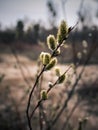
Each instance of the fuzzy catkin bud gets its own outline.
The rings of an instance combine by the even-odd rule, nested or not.
[[[66,41],[66,39],[68,35],[68,27],[65,21],[62,21],[58,30],[57,39],[58,43],[62,43],[65,39]]]
[[[50,62],[50,57],[52,56],[48,53],[45,53],[43,57],[43,64],[46,65]]]
[[[47,43],[48,47],[50,50],[54,50],[55,49],[57,44],[56,45],[56,40],[54,36],[55,35],[49,35],[47,38]]]
[[[39,57],[41,62],[43,59],[44,52],[41,52],[40,56]]]
[[[58,84],[60,84],[64,82],[65,78],[65,74],[61,75],[58,79],[57,85]]]
[[[43,100],[47,100],[47,94],[46,90],[42,90],[41,93],[41,99]]]
[[[55,69],[56,76],[60,77],[60,70],[57,66]]]
[[[46,70],[49,70],[54,67],[57,63],[57,58],[52,58],[49,63],[46,67]]]
[[[51,56],[49,53],[43,52],[40,54],[40,60],[42,61],[43,65],[46,65],[50,62]]]

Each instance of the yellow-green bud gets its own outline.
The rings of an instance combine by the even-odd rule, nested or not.
[[[55,68],[56,76],[60,77],[60,69],[57,67]]]
[[[41,93],[41,99],[43,100],[47,100],[47,94],[46,90],[42,90]]]
[[[66,39],[68,36],[68,27],[65,21],[63,20],[60,25],[59,30],[58,28],[57,39],[58,43],[62,43],[65,39],[66,41]]]
[[[51,56],[49,53],[43,52],[40,54],[40,60],[42,61],[43,65],[46,65],[50,62]]]
[[[46,70],[49,70],[54,67],[57,63],[57,58],[52,58],[49,63],[46,67]]]
[[[47,43],[48,47],[50,50],[54,50],[55,49],[57,45],[56,40],[54,36],[55,35],[49,35],[47,38]]]
[[[40,57],[39,55],[40,61],[43,61],[43,58],[44,52],[41,52]]]
[[[60,53],[60,48],[58,48],[55,52],[55,54],[53,55],[58,56]]]
[[[58,79],[57,85],[58,84],[60,84],[64,82],[65,78],[65,74],[61,75]]]

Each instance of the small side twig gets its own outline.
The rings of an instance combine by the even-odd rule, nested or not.
[[[37,105],[35,107],[32,112],[30,116],[30,121],[31,119],[32,118],[34,113],[39,106],[40,104],[43,100],[44,99],[40,99],[40,101],[38,101]],[[53,87],[49,87],[47,91],[47,95],[51,90],[57,83],[59,79],[57,79],[53,85],[51,86]],[[72,66],[70,65],[64,73],[65,74],[69,71]]]

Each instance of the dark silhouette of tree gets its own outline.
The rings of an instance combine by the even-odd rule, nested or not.
[[[25,32],[24,39],[25,42],[32,44],[37,44],[39,39],[39,37],[40,33],[39,35],[40,28],[40,24],[35,23],[33,26],[31,24]]]
[[[16,28],[16,39],[19,40],[23,40],[24,30],[24,24],[20,19],[17,23]]]
[[[33,36],[33,41],[34,43],[38,43],[39,34],[40,26],[39,24],[35,24],[33,27],[33,33],[32,38]]]
[[[12,43],[15,39],[15,34],[14,30],[8,29],[7,29],[3,31],[0,31],[0,42],[3,43],[1,42],[6,43]]]

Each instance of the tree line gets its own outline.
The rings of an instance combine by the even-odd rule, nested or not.
[[[24,22],[22,20],[18,20],[16,25],[17,26],[13,28],[15,29],[9,28],[4,30],[0,30],[0,43],[10,43],[8,44],[20,42],[31,44],[38,44],[39,40],[40,41],[44,43],[46,39],[45,38],[51,33],[55,35],[56,36],[57,27],[52,27],[51,29],[47,29],[44,27],[39,24],[41,23],[35,23],[34,25],[30,26],[25,30],[24,28],[25,28]],[[81,29],[80,30],[77,26],[77,29],[72,32],[70,38],[69,36],[69,40],[70,42],[74,40],[72,39],[75,39],[75,41],[79,42],[84,39],[87,40],[89,40],[90,36],[92,36],[92,33],[98,33],[98,29],[97,26],[89,27],[85,26]]]

